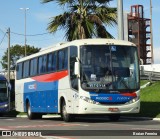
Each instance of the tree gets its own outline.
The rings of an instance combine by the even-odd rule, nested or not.
[[[16,61],[21,58],[24,57],[25,47],[17,44],[15,45],[10,47],[10,69],[14,70],[15,69]],[[8,69],[8,64],[7,66],[8,62],[8,49],[7,49],[2,58],[1,64],[2,64],[3,69]],[[30,55],[36,53],[40,51],[40,48],[36,48],[33,46],[26,45],[28,46],[26,46],[27,54],[28,55]]]
[[[113,27],[117,22],[116,23],[117,15],[117,9],[115,8],[110,8],[108,5],[111,0],[41,0],[43,4],[44,3],[52,2],[56,2],[61,6],[62,6],[67,9],[64,13],[54,17],[52,17],[50,22],[48,28],[47,28],[50,33],[54,33],[60,29],[66,30],[65,31],[65,36],[67,40],[71,41],[71,40],[87,38],[99,37],[102,38],[113,38],[113,37],[106,29],[106,27]]]

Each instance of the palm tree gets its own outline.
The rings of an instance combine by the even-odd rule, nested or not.
[[[64,13],[54,17],[52,17],[50,22],[48,28],[47,28],[50,33],[55,33],[58,29],[62,29],[66,31],[65,34],[66,39],[70,41],[73,40],[78,39],[91,38],[95,37],[106,38],[113,38],[113,37],[106,29],[106,27],[112,27],[116,24],[116,20],[117,14],[116,15],[117,9],[115,8],[110,8],[108,5],[111,0],[42,0],[42,3],[55,2],[67,9]]]

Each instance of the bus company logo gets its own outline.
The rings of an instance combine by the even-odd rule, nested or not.
[[[33,85],[29,85],[28,88],[28,89],[32,90],[35,89],[36,91],[37,85],[35,84],[31,84]]]
[[[117,97],[117,100],[129,100],[131,98],[127,97]]]
[[[112,97],[96,97],[96,100],[112,100]]]

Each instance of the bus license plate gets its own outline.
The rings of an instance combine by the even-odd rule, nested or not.
[[[117,108],[109,108],[108,110],[112,112],[118,112],[120,110]]]

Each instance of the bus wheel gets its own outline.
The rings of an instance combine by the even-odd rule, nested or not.
[[[64,121],[67,122],[73,121],[74,117],[73,115],[67,113],[66,106],[66,104],[64,100],[62,103],[61,116]]]
[[[31,107],[29,101],[27,104],[27,113],[28,119],[33,120],[31,119],[35,119],[35,114],[31,111]]]
[[[110,122],[111,121],[118,121],[120,118],[120,114],[113,114],[109,115]]]

